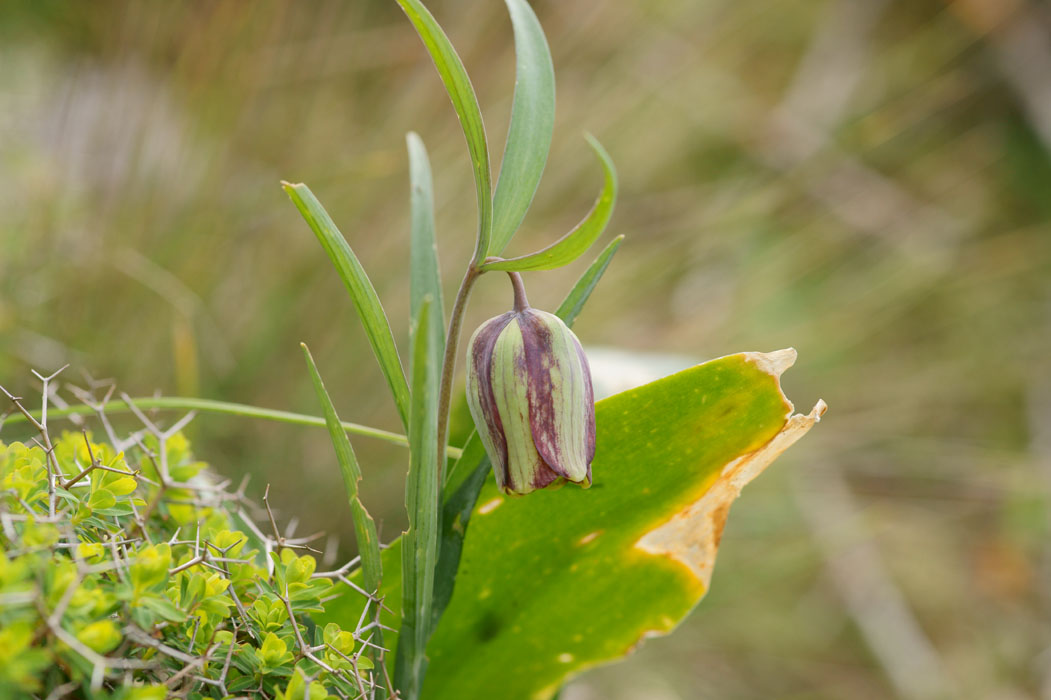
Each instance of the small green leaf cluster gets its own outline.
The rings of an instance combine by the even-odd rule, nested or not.
[[[42,446],[0,442],[0,697],[80,697],[131,700],[161,699],[173,693],[193,699],[240,695],[291,700],[365,696],[372,683],[373,660],[361,654],[367,648],[358,630],[346,630],[335,624],[317,628],[308,616],[323,611],[323,600],[334,592],[333,576],[318,575],[315,557],[292,550],[282,538],[265,536],[244,514],[249,505],[239,493],[230,493],[194,459],[183,434],[147,436],[126,454],[90,435],[66,432],[53,443],[50,456]]]

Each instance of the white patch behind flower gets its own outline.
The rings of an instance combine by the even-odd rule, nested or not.
[[[584,348],[590,366],[594,391],[597,400],[652,382],[702,362],[697,358],[685,355],[634,352],[610,347],[589,347]]]

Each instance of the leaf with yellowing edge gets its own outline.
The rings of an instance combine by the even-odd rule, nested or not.
[[[594,483],[589,491],[570,486],[517,498],[501,495],[491,477],[481,491],[468,528],[453,596],[427,648],[430,663],[423,687],[424,700],[499,696],[508,700],[549,699],[568,678],[586,669],[623,657],[645,638],[670,632],[701,599],[708,587],[720,537],[730,508],[743,486],[814,425],[826,408],[822,401],[807,415],[796,415],[780,387],[779,376],[796,358],[792,349],[769,353],[743,353],[714,360],[596,403],[598,447],[593,465]],[[387,606],[397,602],[399,541],[383,553]],[[326,620],[356,620],[362,601],[353,593],[329,604]],[[397,626],[396,609],[387,624]]]

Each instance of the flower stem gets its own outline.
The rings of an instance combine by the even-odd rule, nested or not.
[[[521,312],[529,308],[529,304],[527,298],[523,282],[519,273],[514,271],[508,271],[509,276],[514,290],[514,311]]]
[[[438,403],[438,416],[437,437],[439,454],[437,482],[439,486],[439,500],[441,496],[441,488],[444,482],[444,456],[448,448],[447,443],[453,376],[455,372],[461,328],[467,301],[474,284],[482,272],[473,260],[466,272],[456,296],[450,317],[440,383]]]

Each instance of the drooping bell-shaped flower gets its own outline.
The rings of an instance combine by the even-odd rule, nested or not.
[[[511,273],[515,294],[514,310],[483,323],[470,340],[467,370],[467,396],[471,414],[491,462],[498,484],[507,493],[522,494],[567,481],[591,486],[591,464],[595,451],[595,420],[593,391],[588,361],[575,335],[558,316],[529,307],[518,273]]]

